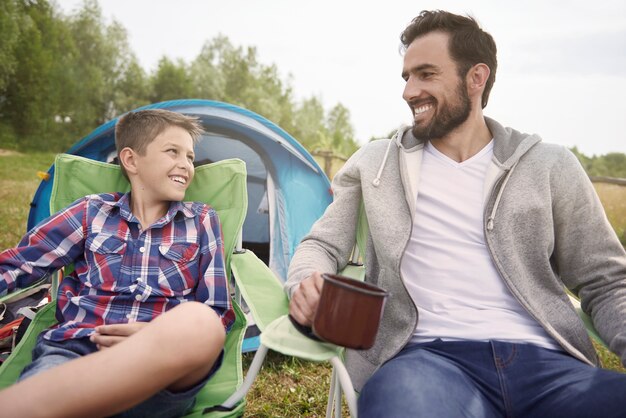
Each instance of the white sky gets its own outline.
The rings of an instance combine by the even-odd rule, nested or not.
[[[276,64],[284,81],[290,74],[296,98],[318,95],[328,110],[339,101],[349,109],[358,140],[363,143],[373,136],[382,136],[403,123],[410,123],[410,112],[401,97],[403,82],[400,76],[402,59],[398,51],[400,33],[409,21],[423,9],[444,9],[452,12],[472,14],[497,41],[499,66],[496,80],[485,114],[520,131],[540,134],[545,141],[576,147],[587,155],[626,151],[624,120],[626,93],[626,4],[623,0],[571,1],[424,0],[420,1],[390,0],[371,2],[352,0],[318,0],[314,1],[260,0],[98,0],[108,24],[114,17],[127,29],[132,48],[145,68],[152,71],[163,54],[190,62],[198,55],[204,42],[222,33],[237,46],[256,46],[262,63]],[[64,12],[71,12],[81,4],[81,0],[57,0]]]

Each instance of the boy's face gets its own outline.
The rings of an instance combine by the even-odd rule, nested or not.
[[[191,135],[184,129],[177,126],[170,126],[155,138],[146,148],[144,155],[135,154],[136,162],[136,174],[131,181],[134,196],[141,194],[145,201],[157,204],[162,202],[177,201],[183,201],[186,190],[192,181],[194,174],[193,162],[194,158],[193,141]]]

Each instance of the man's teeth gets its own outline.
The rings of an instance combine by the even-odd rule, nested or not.
[[[430,109],[431,109],[432,105],[430,104],[425,104],[427,105],[423,105],[414,109],[414,115],[418,115]]]
[[[186,184],[186,180],[182,177],[176,176],[171,177],[172,180],[181,184]]]

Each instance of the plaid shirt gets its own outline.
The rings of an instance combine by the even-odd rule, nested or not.
[[[58,341],[89,336],[96,325],[140,321],[147,322],[184,301],[198,301],[213,307],[227,330],[234,321],[235,315],[231,305],[228,283],[225,271],[221,228],[216,211],[203,203],[172,202],[166,215],[145,230],[140,230],[139,220],[131,213],[129,204],[130,194],[103,194],[87,196],[47,219],[31,230],[16,247],[0,253],[0,296],[17,288],[24,288],[46,275],[68,264],[74,263],[74,271],[62,280],[58,292],[57,318],[60,323],[45,334],[46,339]]]

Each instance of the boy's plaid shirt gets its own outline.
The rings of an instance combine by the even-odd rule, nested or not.
[[[100,194],[83,198],[37,225],[22,240],[17,247],[0,252],[0,296],[17,288],[24,288],[49,273],[69,264],[74,263],[74,271],[62,280],[58,292],[57,318],[60,324],[45,334],[46,339],[58,341],[89,336],[97,325],[140,321],[147,322],[184,301],[199,301],[212,307],[218,314],[227,330],[236,319],[231,303],[224,263],[224,251],[220,224],[216,211],[203,203],[172,202],[166,215],[147,229],[140,231],[138,219],[132,215],[129,204],[130,194]]]

